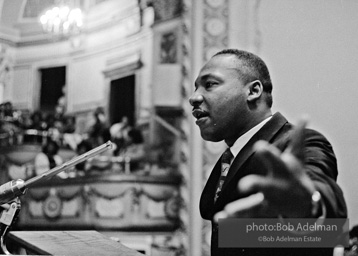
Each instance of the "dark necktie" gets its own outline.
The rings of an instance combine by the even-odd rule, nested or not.
[[[219,196],[224,182],[228,172],[233,156],[230,150],[230,148],[227,148],[225,152],[223,154],[221,160],[221,175],[218,184],[214,200],[215,202]]]

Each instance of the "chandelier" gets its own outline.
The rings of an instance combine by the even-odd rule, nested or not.
[[[83,16],[82,12],[80,8],[72,8],[67,5],[60,5],[47,10],[44,13],[40,18],[40,22],[45,32],[52,33],[56,35],[67,35],[79,33],[83,24]]]

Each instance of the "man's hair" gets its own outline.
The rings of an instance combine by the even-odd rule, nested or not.
[[[235,49],[224,49],[224,50],[217,52],[213,57],[215,56],[227,54],[235,55],[239,61],[241,61],[242,66],[239,71],[241,78],[246,83],[256,80],[260,80],[263,86],[263,91],[266,92],[266,102],[269,107],[271,107],[273,102],[272,95],[272,90],[273,88],[270,76],[269,71],[264,61],[258,56],[252,53],[246,51]]]

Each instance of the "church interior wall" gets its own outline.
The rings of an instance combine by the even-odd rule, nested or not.
[[[185,78],[193,82],[200,66],[217,50],[226,47],[238,48],[251,51],[262,57],[268,65],[273,81],[274,111],[280,111],[294,123],[303,115],[308,114],[310,126],[323,132],[332,143],[338,160],[339,173],[338,181],[346,197],[351,227],[358,223],[358,202],[355,197],[358,192],[355,182],[358,150],[358,136],[354,129],[358,121],[356,112],[358,89],[358,73],[355,69],[358,65],[358,33],[356,29],[358,4],[355,0],[341,1],[337,0],[321,1],[302,0],[298,1],[277,0],[273,1],[219,0],[182,1],[190,3],[190,24],[189,57],[182,51],[187,39],[182,29],[183,23],[181,16],[151,26],[153,12],[146,9],[148,21],[140,28],[137,8],[130,0],[119,2],[105,0],[96,13],[93,9],[90,15],[90,33],[67,40],[62,40],[38,44],[28,41],[7,44],[13,67],[11,82],[4,87],[3,98],[13,102],[15,108],[34,110],[38,108],[40,86],[39,69],[57,66],[66,66],[67,111],[78,116],[79,131],[85,130],[93,110],[99,106],[107,108],[111,80],[134,74],[136,78],[136,116],[139,123],[143,122],[154,127],[149,133],[153,140],[160,139],[165,145],[167,137],[174,144],[175,165],[180,161],[182,143],[178,143],[182,110],[187,103],[183,97],[183,61],[189,62],[192,66]],[[200,190],[223,145],[202,141],[191,116],[185,116],[185,121],[191,128],[184,131],[190,140],[188,144],[190,155],[187,162],[188,178],[196,182],[183,189],[188,196]],[[188,226],[189,251],[208,256],[209,226],[200,222]],[[161,39],[172,32],[175,37],[176,60],[169,51],[161,53]],[[197,222],[201,221],[195,204],[190,202],[186,213]],[[108,16],[103,16],[110,1],[115,7],[124,6],[122,21],[114,7]],[[160,63],[160,57],[166,58],[167,63]],[[16,33],[12,33],[10,38],[17,38]],[[12,17],[6,16],[8,24]],[[217,16],[222,23],[214,20]],[[198,200],[198,195],[194,195],[193,199]],[[0,27],[1,34],[6,30]],[[215,13],[216,8],[221,12]]]

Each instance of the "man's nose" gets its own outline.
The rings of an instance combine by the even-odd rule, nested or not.
[[[189,99],[189,102],[192,106],[199,105],[203,102],[203,97],[200,93],[196,92],[195,91]]]

